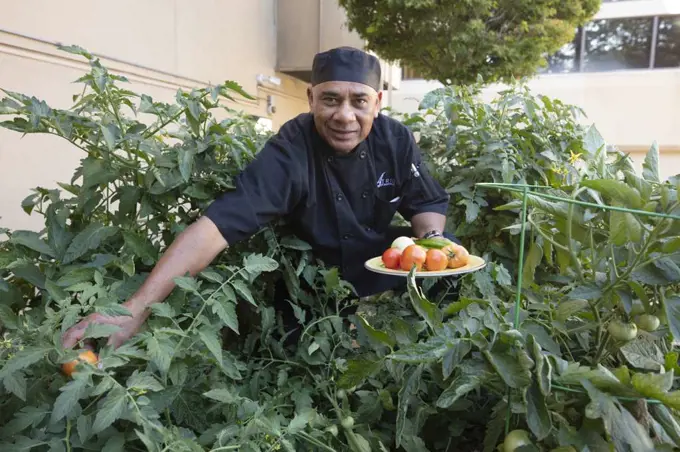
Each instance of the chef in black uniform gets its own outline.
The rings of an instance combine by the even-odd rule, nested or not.
[[[443,235],[449,196],[428,172],[412,134],[406,126],[380,113],[381,92],[381,73],[378,59],[358,49],[343,47],[316,54],[313,64],[311,85],[308,91],[310,113],[302,114],[284,124],[237,178],[234,190],[225,193],[209,206],[204,216],[185,230],[167,250],[141,288],[124,305],[133,313],[132,317],[109,317],[93,314],[70,329],[64,336],[64,346],[73,346],[91,321],[116,324],[122,328],[109,339],[116,347],[135,333],[148,316],[150,304],[162,301],[174,288],[173,278],[188,273],[195,274],[201,271],[230,244],[245,240],[276,219],[284,219],[293,229],[298,237],[310,243],[316,256],[328,266],[338,266],[342,278],[353,284],[359,298],[404,285],[404,278],[369,273],[364,267],[365,260],[381,254],[397,236],[430,237]],[[389,225],[398,211],[411,224],[411,228],[393,228]]]

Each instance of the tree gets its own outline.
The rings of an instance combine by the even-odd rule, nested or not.
[[[582,25],[599,10],[600,0],[367,0],[338,0],[347,13],[349,27],[367,41],[367,48],[388,60],[402,62],[428,79],[437,80],[445,84],[461,84],[474,83],[480,75],[486,82],[507,81],[532,74],[545,63],[545,58],[573,39],[577,27]]]

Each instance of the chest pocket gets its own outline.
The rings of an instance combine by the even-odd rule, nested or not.
[[[378,232],[385,232],[391,223],[402,201],[399,188],[395,185],[390,186],[375,187],[374,202],[374,230]]]

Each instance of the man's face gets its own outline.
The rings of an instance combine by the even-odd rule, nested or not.
[[[368,136],[374,120],[379,112],[382,94],[363,84],[352,82],[325,82],[308,89],[308,96],[310,107],[318,133],[339,153],[349,153],[355,149],[358,144]]]

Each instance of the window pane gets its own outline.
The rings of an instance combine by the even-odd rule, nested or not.
[[[680,67],[680,16],[659,17],[659,23],[655,63],[655,68],[661,68]]]
[[[408,80],[423,79],[423,76],[415,70],[407,66],[402,66],[402,80]]]
[[[546,68],[541,68],[539,72],[542,73],[561,73],[578,72],[579,68],[579,64],[581,44],[581,29],[577,29],[574,40],[564,46],[556,53],[546,58],[548,65]]]
[[[586,24],[586,39],[584,63],[583,71],[588,72],[649,68],[650,60],[653,20],[652,16],[643,18],[629,18],[598,20]]]

